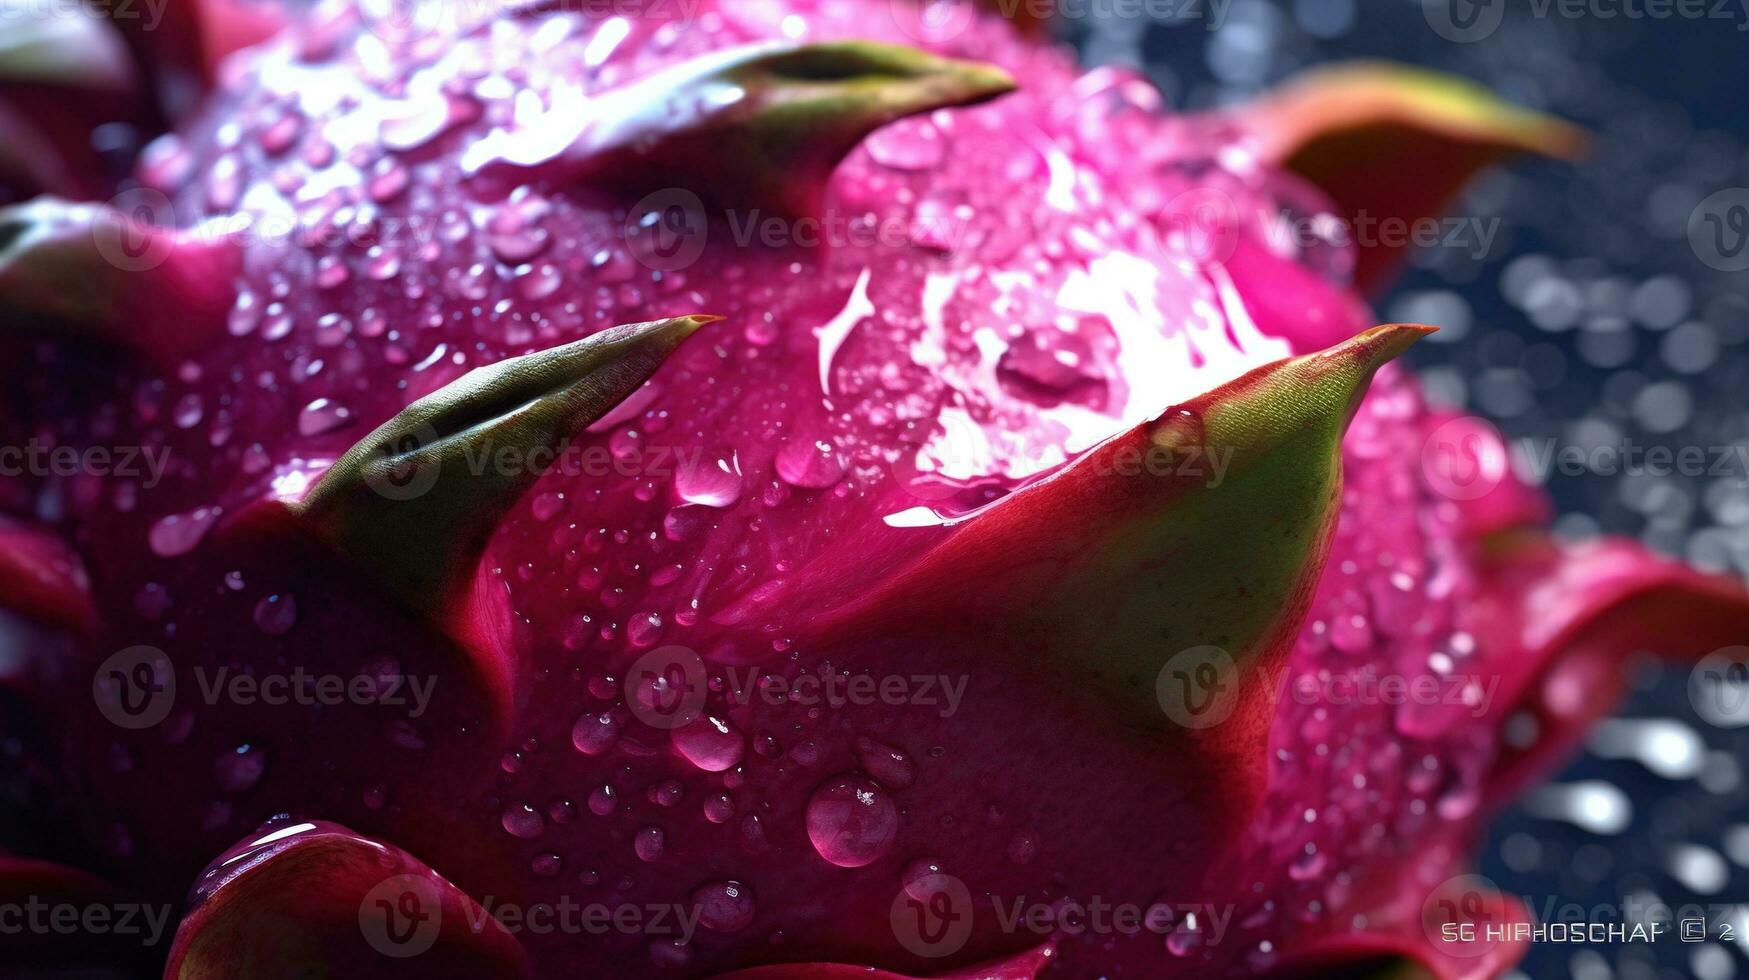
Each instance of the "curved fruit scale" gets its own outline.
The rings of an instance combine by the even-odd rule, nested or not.
[[[1045,975],[1247,976],[1345,969],[1454,979],[1503,972],[1517,948],[1450,949],[1433,917],[1487,811],[1550,764],[1605,703],[1623,655],[1674,633],[1631,634],[1621,622],[1679,623],[1699,654],[1749,627],[1742,591],[1614,542],[1580,549],[1546,541],[1540,495],[1476,464],[1504,456],[1491,429],[1431,412],[1393,358],[1427,328],[1374,324],[1348,273],[1370,284],[1392,256],[1287,233],[1282,215],[1410,215],[1438,205],[1473,168],[1513,150],[1570,151],[1572,131],[1463,87],[1374,66],[1311,78],[1247,110],[1174,118],[1140,78],[1110,69],[1079,74],[1063,54],[970,10],[925,32],[891,4],[699,4],[692,20],[593,16],[537,4],[473,11],[322,4],[219,70],[201,109],[144,153],[137,181],[111,209],[40,199],[12,211],[0,279],[10,361],[5,445],[138,446],[151,469],[0,481],[7,512],[33,518],[0,563],[20,622],[66,635],[6,679],[58,779],[30,783],[82,838],[66,857],[166,903],[201,881],[170,955],[173,976],[322,967],[340,977],[463,961],[474,974]],[[564,903],[684,911],[697,928],[564,934],[492,925],[480,913]],[[1134,931],[1003,927],[1013,903],[1058,911],[1097,900],[1145,912]],[[1320,694],[1379,673],[1455,684],[1454,703],[1370,703]],[[441,908],[430,952],[405,961],[369,942],[372,909],[410,929]],[[190,56],[140,45],[150,79],[188,77]],[[1538,745],[1508,749],[1500,731],[1520,711],[1543,721]],[[1481,912],[1498,921],[1523,911],[1477,886]]]

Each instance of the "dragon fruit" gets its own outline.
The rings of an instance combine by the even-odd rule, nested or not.
[[[174,2],[160,27],[64,14],[5,57],[1,159],[0,289],[14,465],[0,483],[6,771],[0,886],[7,907],[161,910],[173,926],[128,932],[116,920],[8,937],[14,963],[179,976],[952,976],[1497,976],[1524,940],[1454,927],[1521,923],[1526,911],[1467,874],[1466,854],[1491,811],[1558,761],[1619,691],[1622,657],[1642,648],[1695,657],[1749,633],[1744,591],[1617,542],[1560,543],[1485,422],[1430,410],[1394,358],[1429,328],[1375,324],[1359,293],[1388,275],[1395,253],[1340,229],[1433,214],[1473,171],[1515,152],[1573,153],[1579,133],[1454,81],[1375,64],[1324,70],[1246,108],[1173,116],[1143,79],[1115,69],[1080,72],[1065,53],[971,7],[813,0],[577,11],[564,4],[323,3],[309,10]],[[145,129],[172,118],[124,180],[68,128]]]

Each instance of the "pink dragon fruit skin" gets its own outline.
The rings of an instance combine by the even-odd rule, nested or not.
[[[430,16],[327,3],[205,75],[221,82],[196,113],[148,150],[128,202],[159,201],[157,229],[129,226],[159,262],[117,266],[102,237],[45,232],[97,218],[49,200],[13,212],[0,263],[0,306],[19,326],[6,442],[147,447],[169,461],[160,478],[6,479],[0,575],[19,630],[57,637],[5,683],[41,728],[37,819],[68,828],[54,855],[183,914],[166,976],[288,975],[318,959],[331,976],[445,968],[467,975],[833,976],[1494,976],[1510,967],[1516,945],[1438,941],[1474,837],[1495,806],[1553,764],[1617,692],[1620,657],[1646,646],[1703,654],[1749,629],[1743,593],[1615,542],[1568,547],[1544,535],[1542,498],[1508,477],[1476,481],[1467,464],[1502,456],[1485,424],[1430,411],[1394,357],[1422,328],[1377,327],[1344,276],[1375,282],[1390,262],[1380,250],[1286,249],[1259,214],[1377,205],[1387,215],[1436,206],[1465,173],[1511,149],[1560,149],[1574,138],[1557,124],[1376,67],[1325,76],[1247,110],[1173,117],[1139,78],[1076,66],[992,16],[925,31],[903,5],[701,2],[686,21],[528,5]],[[507,930],[482,914],[565,903],[696,909],[697,932]],[[429,702],[266,706],[206,692],[219,673],[366,678],[366,693],[429,691]],[[1233,693],[1212,728],[1173,714],[1167,694],[1181,655],[1213,647]],[[993,908],[1014,904],[1146,909],[1142,929],[1005,928]],[[406,893],[439,916],[416,960],[372,944],[371,910]],[[176,687],[162,716],[135,728],[104,699],[109,671]],[[1461,692],[1454,703],[1377,703],[1317,694],[1385,674]],[[818,677],[871,678],[901,692],[819,704],[802,694]],[[69,268],[97,273],[107,308],[30,288]],[[971,925],[942,943],[907,925],[944,900]],[[1123,467],[1153,450],[1189,467],[1138,473]],[[1522,918],[1511,899],[1482,894],[1481,916]],[[1413,150],[1425,180],[1386,181]],[[552,473],[526,462],[536,448],[564,449]],[[1528,718],[1538,738],[1508,744],[1505,729]]]

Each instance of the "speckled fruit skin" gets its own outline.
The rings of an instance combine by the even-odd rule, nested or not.
[[[40,654],[6,680],[33,768],[17,841],[183,912],[171,974],[190,977],[261,971],[279,949],[353,977],[383,968],[350,932],[360,898],[338,883],[409,873],[455,910],[564,903],[705,909],[696,935],[476,930],[435,940],[488,976],[704,976],[783,963],[836,963],[931,975],[1021,956],[963,976],[1208,977],[1372,968],[1456,978],[1503,972],[1516,947],[1439,943],[1439,899],[1497,801],[1543,771],[1611,700],[1621,656],[1647,645],[1700,654],[1746,633],[1741,592],[1616,543],[1554,544],[1536,492],[1472,466],[1502,456],[1487,426],[1430,411],[1406,371],[1389,364],[1334,412],[1324,517],[1295,517],[1301,499],[1252,479],[1253,514],[1221,548],[1119,561],[1131,520],[1188,521],[1224,500],[1217,476],[1123,507],[1064,475],[1119,437],[1224,410],[1302,424],[1274,362],[1347,342],[1375,321],[1344,279],[1355,257],[1337,243],[1284,248],[1246,215],[1329,210],[1325,196],[1270,153],[1269,115],[1170,116],[1142,80],[1109,69],[1080,73],[1065,53],[969,9],[928,23],[903,4],[703,1],[691,8],[602,16],[548,4],[429,17],[326,3],[230,61],[200,109],[148,149],[128,201],[156,201],[156,223],[216,235],[237,259],[229,312],[182,317],[192,343],[139,355],[11,337],[6,441],[144,447],[169,454],[162,479],[7,477],[0,501],[77,549],[77,560],[9,524],[27,573],[57,582],[10,620]],[[378,424],[478,367],[629,324],[696,313],[724,316],[670,354],[646,385],[584,431],[496,525],[462,604],[419,609],[323,536],[273,516]],[[651,182],[569,161],[604,93],[741,44],[888,41],[1000,66],[1020,88],[983,104],[933,110],[876,130],[838,163],[754,190],[681,177],[727,170],[732,143],[693,142]],[[1153,698],[1157,671],[1104,670],[1106,646],[1162,651],[1258,634],[1236,719],[1202,736],[1115,706]],[[1163,564],[1216,578],[1274,560],[1285,564],[1279,615],[1177,630],[1124,599]],[[161,650],[179,685],[169,714],[139,731],[111,724],[90,693],[106,659],[143,644]],[[205,691],[218,673],[369,678],[373,694],[431,682],[429,704],[265,705]],[[1015,904],[1130,906],[1147,914],[1126,929],[1004,928],[999,913]],[[906,934],[907,896],[927,901],[955,883],[972,902],[972,930],[947,946]],[[649,666],[700,664],[706,676],[688,723],[675,729]],[[1331,694],[1385,676],[1436,687],[1420,701]],[[872,679],[842,704],[807,695],[820,676]],[[1061,583],[1075,582],[1076,630],[1054,626]],[[1482,893],[1481,915],[1518,918],[1516,903]],[[748,676],[794,695],[735,695]],[[1536,737],[1508,743],[1506,721],[1528,717]],[[253,926],[245,894],[274,897]],[[1304,554],[1278,543],[1306,528]]]

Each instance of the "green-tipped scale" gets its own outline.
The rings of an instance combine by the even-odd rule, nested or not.
[[[481,553],[501,518],[542,473],[543,452],[553,452],[644,384],[682,341],[715,316],[693,315],[616,327],[569,344],[509,359],[476,370],[408,406],[345,453],[300,500],[287,506],[309,530],[407,605],[442,625],[465,609]]]
[[[1168,730],[1179,724],[1157,699],[1156,682],[1172,657],[1191,648],[1217,646],[1238,670],[1240,707],[1269,695],[1258,678],[1278,663],[1303,614],[1322,567],[1340,491],[1340,444],[1349,419],[1376,370],[1432,328],[1386,324],[1323,352],[1268,364],[1093,449],[1064,470],[968,519],[875,594],[841,601],[826,622],[854,630],[871,618],[893,614],[929,630],[967,630],[999,637],[1027,656],[1039,671],[1073,690],[1095,690],[1101,711],[1131,727]]]
[[[688,189],[719,206],[757,208],[794,215],[813,214],[832,168],[870,132],[897,119],[938,109],[978,103],[1012,90],[1016,83],[1001,69],[981,63],[944,58],[905,46],[867,41],[841,41],[806,44],[763,44],[737,48],[687,62],[601,96],[590,107],[591,120],[575,143],[554,161],[490,161],[485,169],[557,166],[556,180],[640,192],[672,187]]]
[[[1267,740],[1283,663],[1314,595],[1335,526],[1341,486],[1341,443],[1346,427],[1376,370],[1432,328],[1387,324],[1322,352],[1268,364],[1095,447],[1064,469],[949,527],[941,541],[861,595],[833,585],[788,597],[766,620],[811,623],[799,641],[826,646],[881,635],[921,649],[975,642],[1031,681],[1040,700],[1078,705],[1088,719],[1119,737],[1155,747],[1162,768],[1195,793],[1208,812],[1248,814],[1267,784]],[[853,584],[857,578],[809,568],[809,580]],[[1234,819],[1216,833],[1238,833],[1245,823]]]

